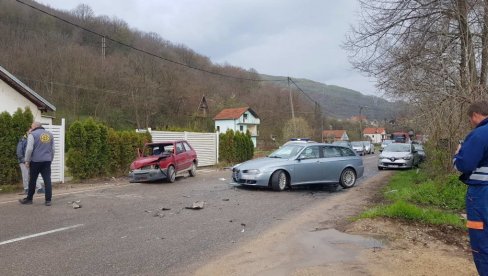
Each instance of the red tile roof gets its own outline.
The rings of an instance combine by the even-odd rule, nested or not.
[[[220,112],[214,117],[214,120],[222,120],[237,119],[241,117],[241,115],[249,109],[249,107],[242,107],[238,108],[234,108],[224,109]]]
[[[323,130],[323,136],[326,137],[330,137],[332,136],[337,139],[341,139],[343,135],[346,131],[344,130]]]
[[[386,133],[385,128],[365,128],[363,132],[363,134],[382,134]]]

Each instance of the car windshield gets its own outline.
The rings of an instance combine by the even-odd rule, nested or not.
[[[410,144],[392,143],[386,147],[384,151],[387,152],[410,152],[411,148],[411,146]]]
[[[363,146],[363,142],[352,142],[352,146]]]
[[[391,144],[393,141],[391,140],[384,140],[383,143],[385,145]]]
[[[174,146],[171,142],[171,144],[156,144],[148,145],[148,146],[145,151],[145,156],[158,155],[159,155],[165,152],[168,153],[173,153],[173,150]]]
[[[297,144],[289,144],[282,147],[269,155],[268,157],[273,158],[284,158],[286,159],[294,157],[304,148],[304,146]]]

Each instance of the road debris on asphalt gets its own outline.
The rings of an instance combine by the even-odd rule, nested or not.
[[[227,198],[223,198],[225,199],[222,199],[222,201],[229,201],[231,199]]]
[[[162,218],[166,215],[165,214],[157,212],[153,214],[153,217],[158,217]]]
[[[168,211],[172,209],[167,207],[166,207],[162,207],[161,210],[164,211]]]
[[[75,200],[77,201],[69,201],[68,204],[69,206],[70,204],[73,209],[77,209],[82,208],[82,205],[80,203],[82,202],[79,200]]]
[[[184,208],[189,209],[191,209],[196,210],[203,209],[205,204],[205,202],[203,201],[197,201],[192,204],[192,206],[188,206]]]

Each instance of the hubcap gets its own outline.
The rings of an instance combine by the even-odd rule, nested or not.
[[[282,188],[282,190],[286,188],[286,183],[287,181],[286,176],[282,171],[279,176],[279,186],[281,190]]]
[[[172,170],[170,176],[171,180],[174,181],[175,177],[175,172],[176,171]]]
[[[351,171],[349,170],[345,172],[343,177],[344,183],[348,186],[352,185],[354,183],[355,179],[354,173]]]

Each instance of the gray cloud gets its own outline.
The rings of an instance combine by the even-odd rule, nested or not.
[[[123,19],[131,26],[142,31],[158,33],[165,39],[177,44],[181,43],[201,54],[210,57],[212,61],[219,63],[227,63],[249,69],[253,68],[261,73],[304,78],[345,87],[369,94],[377,94],[373,81],[352,70],[347,60],[347,54],[340,46],[349,27],[354,21],[358,6],[355,0],[332,1],[303,0],[299,1],[287,0],[180,0],[176,1],[162,0],[120,0],[116,2],[105,0],[38,0],[56,9],[71,10],[81,3],[89,5],[97,15],[106,15]]]

